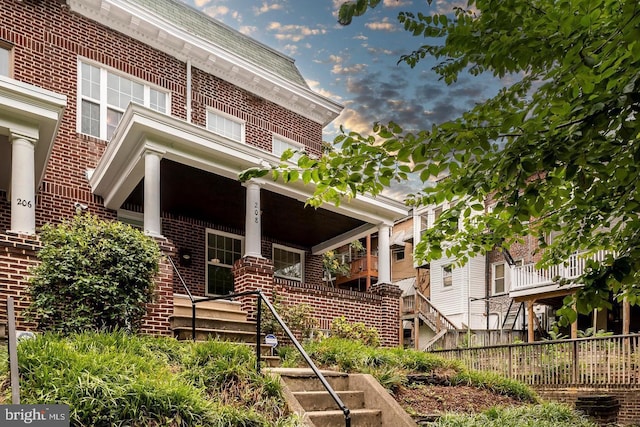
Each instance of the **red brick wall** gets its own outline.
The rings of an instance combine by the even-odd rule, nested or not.
[[[640,425],[640,387],[628,387],[622,388],[605,386],[601,387],[584,389],[580,388],[536,388],[536,392],[544,399],[564,403],[574,407],[578,396],[603,395],[615,396],[618,400],[620,407],[618,414],[618,425],[629,426],[635,426]]]

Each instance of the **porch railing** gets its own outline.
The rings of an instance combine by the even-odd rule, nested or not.
[[[419,314],[427,324],[437,333],[442,330],[449,329],[457,330],[459,328],[434,306],[426,296],[416,290],[415,295],[409,295],[402,297],[402,314]]]
[[[351,427],[351,418],[350,411],[335,391],[331,386],[291,331],[277,312],[272,304],[265,296],[260,289],[253,291],[231,294],[222,296],[202,297],[197,298],[192,295],[171,257],[167,257],[176,273],[192,304],[192,338],[195,342],[196,334],[196,305],[201,302],[219,300],[227,300],[244,296],[255,295],[257,299],[256,326],[256,371],[260,374],[261,366],[261,351],[260,347],[261,339],[261,328],[262,304],[266,305],[273,317],[279,324],[282,328],[285,334],[290,340],[315,375],[343,413],[345,420],[345,427]]]
[[[493,372],[519,381],[531,385],[565,386],[636,385],[640,384],[640,334],[539,342],[463,349],[435,351],[435,353],[448,359],[459,359],[468,369]]]
[[[610,252],[602,250],[597,252],[592,255],[587,257],[582,253],[572,255],[565,263],[549,267],[544,269],[536,269],[533,263],[525,265],[512,267],[511,272],[511,291],[529,288],[549,285],[553,283],[556,278],[573,279],[581,276],[584,272],[587,260],[603,261]]]

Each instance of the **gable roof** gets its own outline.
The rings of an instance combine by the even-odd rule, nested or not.
[[[290,82],[308,87],[306,82],[297,68],[293,59],[243,34],[198,10],[178,0],[130,0],[131,3],[143,8],[162,19],[168,20],[191,34],[204,40],[222,47],[226,50],[242,57],[257,66],[264,68]]]

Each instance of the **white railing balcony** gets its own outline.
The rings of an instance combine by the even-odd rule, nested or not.
[[[534,263],[520,266],[515,266],[511,268],[511,292],[534,288],[544,287],[555,284],[558,278],[565,279],[575,279],[583,274],[588,260],[603,261],[610,252],[602,250],[588,256],[583,253],[574,254],[563,264],[553,266],[543,269],[536,269]]]

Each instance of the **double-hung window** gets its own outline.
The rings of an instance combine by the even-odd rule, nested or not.
[[[501,263],[493,264],[493,295],[505,293],[508,289],[507,288],[507,281],[505,263]]]
[[[442,267],[442,271],[443,287],[451,287],[453,283],[453,264],[449,264]]]
[[[170,110],[168,92],[127,75],[95,64],[80,61],[78,67],[80,92],[79,101],[79,129],[81,133],[107,140],[111,138],[124,112],[130,102],[134,102],[165,114]]]
[[[302,251],[274,244],[273,249],[274,276],[281,277],[298,281],[302,281],[304,274],[304,252]]]
[[[222,113],[221,112],[209,110],[207,113],[207,128],[213,132],[235,141],[243,143],[245,140],[245,123],[238,119]]]
[[[206,281],[207,285],[206,292],[207,295],[225,295],[233,292],[234,288],[232,269],[234,263],[242,257],[243,249],[243,238],[237,235],[211,230],[207,230],[206,265]]]
[[[1,44],[0,45],[0,75],[5,76],[10,76],[11,66],[11,50],[7,47]]]
[[[300,144],[294,142],[285,138],[280,136],[274,135],[272,141],[272,151],[276,156],[281,157],[286,150],[291,150],[295,152],[291,160],[296,161],[301,157],[304,147]]]

